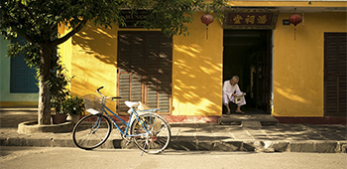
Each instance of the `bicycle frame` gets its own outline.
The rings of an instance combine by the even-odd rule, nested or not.
[[[100,146],[108,139],[112,131],[114,125],[120,131],[122,142],[127,141],[125,145],[127,146],[132,142],[137,145],[137,147],[145,153],[159,153],[165,150],[170,143],[171,131],[169,123],[161,116],[156,113],[160,108],[142,110],[138,110],[135,108],[147,107],[141,105],[141,102],[129,101],[125,101],[125,105],[131,109],[128,112],[130,116],[128,122],[122,119],[120,115],[116,114],[118,111],[113,111],[106,106],[108,100],[113,100],[111,101],[122,99],[118,96],[108,97],[104,95],[99,91],[104,88],[101,86],[95,91],[102,97],[92,94],[84,96],[84,103],[86,111],[91,114],[88,114],[77,122],[72,131],[72,136],[74,144],[81,149],[91,150]]]
[[[127,134],[133,120],[130,119],[134,116],[132,115],[134,115],[136,119],[140,122],[143,128],[145,129],[147,135],[151,131],[148,131],[146,127],[150,126],[152,124],[147,125],[145,121],[141,121],[137,112],[134,108],[131,108],[131,112],[129,121],[127,123],[117,115],[105,105],[103,110],[104,112],[107,116],[113,123],[121,133],[122,135],[126,137],[131,137],[142,136],[145,134],[139,134],[133,135]],[[123,132],[114,120],[113,120],[108,112],[109,112],[115,116],[118,119],[125,125],[127,126],[125,132]],[[150,112],[156,111],[159,109],[148,109],[143,111]],[[97,129],[96,130],[99,128],[102,118],[101,116],[100,122],[98,122],[94,125],[99,125]],[[150,122],[151,124],[151,120],[150,118]]]

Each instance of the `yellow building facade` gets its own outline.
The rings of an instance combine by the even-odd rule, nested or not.
[[[175,116],[195,116],[200,119],[209,120],[208,116],[221,116],[222,110],[221,103],[222,105],[222,70],[223,30],[221,24],[217,22],[213,24],[209,25],[209,39],[206,41],[206,27],[200,21],[200,16],[204,13],[197,13],[195,20],[189,27],[190,36],[174,36],[172,39],[172,82],[171,109],[170,115]],[[59,52],[68,71],[68,76],[73,77],[71,84],[71,90],[73,94],[82,96],[87,94],[94,93],[97,87],[104,86],[104,93],[109,96],[117,96],[117,59],[118,31],[148,31],[141,29],[122,29],[115,27],[108,29],[92,26],[87,26],[67,42],[59,46]],[[66,33],[62,27],[60,34]]]
[[[319,2],[313,1],[297,2],[275,1],[233,1],[228,3],[232,8],[249,9],[245,7],[258,7],[257,9],[273,8],[278,14],[275,28],[268,30],[267,36],[268,42],[265,48],[269,48],[265,57],[271,57],[267,62],[268,82],[263,89],[270,91],[262,95],[268,95],[264,108],[254,102],[250,110],[259,109],[267,114],[277,117],[325,117],[324,64],[324,33],[346,33],[346,11],[342,10],[346,8],[346,2]],[[172,41],[172,79],[171,84],[172,90],[170,102],[170,113],[166,117],[173,121],[215,122],[222,114],[222,93],[223,81],[229,79],[231,74],[240,76],[240,88],[254,98],[251,87],[243,78],[256,78],[251,75],[242,75],[246,64],[236,66],[225,57],[233,57],[233,53],[227,52],[229,47],[225,35],[229,33],[234,36],[232,31],[243,31],[228,29],[216,20],[210,24],[206,33],[206,26],[200,22],[200,17],[205,13],[196,11],[194,22],[189,25],[189,36],[173,36]],[[100,86],[105,86],[104,93],[111,96],[117,95],[118,86],[117,77],[118,32],[123,31],[147,31],[149,30],[120,28],[115,25],[112,29],[108,29],[92,26],[88,26],[58,48],[70,76],[74,76],[71,85],[72,93],[81,96],[92,93]],[[294,12],[302,16],[302,22],[296,26],[283,24]],[[245,34],[254,31],[263,31],[248,29]],[[62,27],[60,33],[66,33]],[[231,64],[235,68],[227,69]],[[247,81],[254,86],[254,81]],[[253,67],[251,73],[255,73]]]
[[[216,20],[208,26],[207,31],[205,24],[201,23],[200,18],[205,12],[196,12],[194,21],[189,26],[189,36],[173,36],[171,43],[171,65],[169,101],[168,112],[163,113],[168,120],[174,122],[216,122],[223,112],[222,97],[223,81],[230,79],[232,75],[240,76],[239,88],[247,93],[246,97],[247,105],[242,108],[246,113],[271,115],[285,122],[293,121],[298,118],[308,118],[305,122],[318,118],[324,121],[328,117],[333,116],[346,121],[344,112],[346,101],[344,97],[338,95],[338,112],[332,115],[327,113],[329,88],[326,74],[327,58],[327,46],[325,38],[337,33],[344,38],[347,30],[346,11],[347,3],[342,1],[253,1],[239,0],[241,1],[230,1],[231,10],[247,10],[251,9],[264,10],[270,10],[277,12],[274,29],[236,29],[230,28]],[[59,46],[59,53],[67,70],[67,75],[73,78],[70,86],[72,94],[81,96],[94,93],[96,88],[104,86],[103,93],[109,96],[116,96],[120,94],[119,55],[123,52],[120,48],[120,33],[129,31],[136,32],[158,31],[130,28],[120,28],[114,24],[112,29],[88,25],[65,43]],[[299,14],[302,18],[302,22],[295,26],[288,23],[288,18],[295,13]],[[59,29],[59,34],[66,34],[67,30],[62,25]],[[340,87],[336,93],[346,93],[345,89]],[[116,105],[112,102],[109,106],[115,110]],[[345,43],[344,39],[340,39],[341,43]],[[340,49],[340,53],[346,50]],[[340,84],[344,80],[340,78]]]

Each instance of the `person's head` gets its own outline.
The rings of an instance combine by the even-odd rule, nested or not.
[[[230,80],[230,84],[234,86],[235,85],[239,82],[239,77],[236,75],[234,75]]]

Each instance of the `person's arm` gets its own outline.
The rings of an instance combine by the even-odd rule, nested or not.
[[[242,94],[242,93],[238,85],[239,84],[236,84],[236,88],[235,91],[236,95],[238,95]]]
[[[227,81],[225,81],[223,85],[223,94],[228,94],[226,93],[227,89],[227,84],[226,86]]]
[[[246,95],[246,93],[242,92],[239,87],[237,83],[236,89],[235,92],[236,90],[236,95],[242,95],[240,94]]]

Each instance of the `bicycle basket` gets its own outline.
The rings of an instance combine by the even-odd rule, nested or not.
[[[98,97],[99,96],[92,94],[88,94],[90,95],[85,95],[84,98],[84,103],[86,111],[92,114],[101,114],[103,111],[103,107],[102,98]]]

